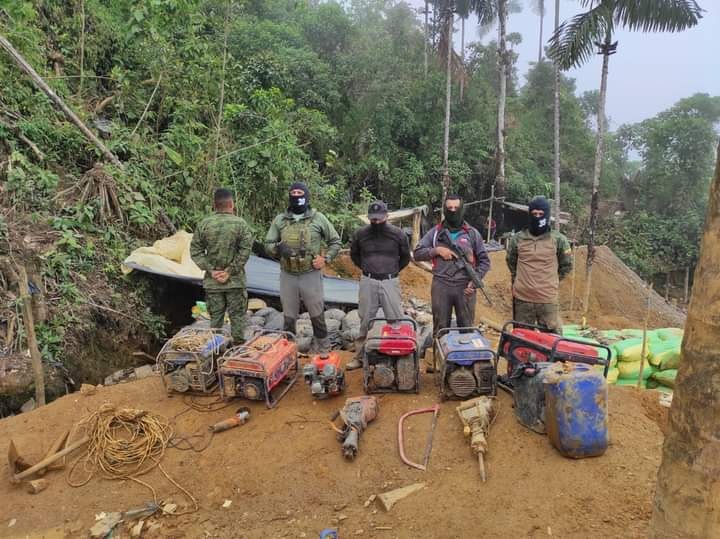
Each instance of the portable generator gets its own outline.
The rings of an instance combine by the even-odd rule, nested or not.
[[[606,345],[585,342],[564,337],[550,332],[544,327],[514,321],[510,321],[503,325],[497,351],[497,356],[506,358],[507,364],[507,374],[498,378],[498,385],[509,392],[513,392],[513,380],[521,376],[527,371],[528,375],[535,375],[534,363],[551,363],[556,361],[581,363],[604,366],[604,374],[606,378],[610,365],[611,351]]]
[[[231,341],[229,333],[223,329],[199,328],[190,326],[182,329],[177,334],[167,341],[159,353],[156,360],[157,368],[167,393],[185,393],[208,394],[215,390],[218,381],[217,372],[217,361],[220,355],[224,353]]]
[[[365,393],[402,392],[419,392],[419,360],[417,352],[416,329],[416,323],[410,318],[392,321],[385,319],[374,319],[370,321],[363,354],[363,385]]]
[[[478,328],[470,327],[461,328],[444,328],[439,331],[434,341],[433,356],[433,365],[437,382],[439,386],[441,401],[451,398],[462,399],[482,395],[495,396],[497,391],[497,357],[489,342]]]
[[[332,350],[326,358],[322,358],[319,354],[314,356],[310,362],[303,367],[303,376],[306,384],[310,386],[312,396],[316,398],[321,399],[337,395],[343,391],[345,387],[345,381],[343,369],[340,366],[341,356],[336,352]]]
[[[294,335],[288,332],[265,330],[258,334],[245,344],[229,348],[219,360],[219,377],[221,396],[226,399],[240,397],[252,400],[265,401],[268,408],[273,408],[287,392],[297,379],[299,368],[297,346]]]

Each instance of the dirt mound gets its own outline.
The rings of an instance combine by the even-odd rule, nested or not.
[[[606,247],[598,247],[594,266],[590,306],[588,317],[588,324],[606,329],[641,327],[644,319],[646,300],[642,280]],[[486,317],[499,324],[512,318],[512,300],[509,271],[506,264],[504,251],[490,252],[491,268],[485,279],[485,288],[493,304],[489,307],[482,294],[478,295],[476,318]],[[581,305],[585,284],[585,247],[576,251],[576,271],[562,281],[560,293],[563,318],[566,323],[579,323],[582,315]],[[654,291],[651,296],[650,307],[649,327],[683,327],[685,320],[684,314],[668,303]],[[401,275],[404,295],[430,300],[431,274],[412,263]],[[573,299],[573,278],[575,282]]]
[[[251,418],[247,425],[215,436],[205,452],[167,450],[162,462],[163,469],[198,499],[200,512],[178,517],[151,517],[162,524],[160,530],[142,534],[147,538],[202,538],[317,537],[321,528],[339,527],[341,536],[404,538],[465,537],[492,537],[637,537],[646,537],[654,485],[661,454],[662,434],[632,389],[610,387],[610,417],[611,445],[604,457],[577,461],[563,458],[553,450],[546,438],[522,428],[513,417],[510,397],[499,394],[500,413],[490,435],[489,480],[484,485],[478,479],[477,468],[451,402],[442,403],[428,473],[404,467],[396,454],[396,421],[403,412],[435,403],[438,397],[431,379],[424,374],[420,395],[387,395],[381,399],[379,416],[361,438],[359,456],[351,463],[343,460],[338,444],[326,418],[343,403],[343,398],[313,403],[306,387],[299,382],[274,411],[250,402]],[[0,482],[0,497],[3,501],[0,537],[82,537],[94,523],[96,513],[134,509],[153,498],[148,489],[134,482],[109,481],[96,477],[83,487],[73,489],[66,484],[65,470],[46,474],[50,487],[34,497],[5,480]],[[96,395],[70,394],[39,410],[0,421],[0,450],[4,455],[11,437],[23,455],[32,461],[39,459],[59,433],[107,402],[146,410],[172,418],[178,435],[206,435],[208,425],[225,418],[246,401],[234,403],[223,411],[201,413],[187,409],[181,398],[167,398],[157,376],[132,383],[100,389]],[[427,488],[398,503],[388,514],[375,504],[363,505],[371,495],[417,482],[426,482]],[[422,416],[409,420],[407,449],[412,459],[421,460],[430,417]],[[189,503],[157,469],[141,478],[157,490],[159,498],[178,504],[181,512]],[[361,394],[360,372],[350,372],[348,395]],[[122,524],[117,537],[128,537],[127,524]],[[193,438],[195,446],[203,446],[204,438]],[[80,466],[77,479],[85,472]]]

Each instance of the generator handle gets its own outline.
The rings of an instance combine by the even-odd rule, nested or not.
[[[608,346],[601,344],[595,344],[564,337],[561,337],[553,343],[549,358],[549,362],[562,361],[566,361],[561,358],[555,358],[558,352],[557,347],[562,342],[568,342],[592,347],[598,349],[603,349],[606,353],[606,359],[588,356],[582,354],[578,354],[573,358],[568,358],[568,361],[579,363],[583,363],[591,365],[595,365],[599,364],[604,365],[604,376],[606,379],[608,373],[611,361],[611,352]]]
[[[414,331],[417,331],[417,324],[415,320],[409,317],[406,317],[397,319],[379,318],[375,318],[371,319],[368,323],[368,330],[373,326],[375,322],[410,322],[413,326]]]
[[[502,326],[502,334],[508,333],[507,328],[512,325],[514,329],[515,328],[519,328],[532,329],[539,331],[543,333],[553,333],[548,328],[534,324],[525,323],[514,320],[510,320]]]

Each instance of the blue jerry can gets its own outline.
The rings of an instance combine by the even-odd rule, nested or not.
[[[602,455],[606,451],[609,441],[607,404],[608,398],[608,390],[606,381],[602,374],[588,365],[577,363],[557,363],[544,375],[545,403],[545,421],[547,433],[552,444],[562,455],[572,458],[582,458]]]

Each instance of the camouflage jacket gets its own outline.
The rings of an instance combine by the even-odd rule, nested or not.
[[[191,257],[198,267],[206,272],[203,285],[205,289],[214,290],[220,290],[242,288],[246,287],[245,265],[250,255],[253,239],[251,231],[244,219],[229,213],[214,213],[203,220],[198,224],[192,239],[190,249]],[[219,283],[209,274],[213,270],[224,270],[229,272],[231,278],[225,283]]]
[[[327,261],[333,260],[339,252],[341,247],[341,240],[333,226],[323,214],[314,209],[309,208],[299,221],[306,226],[309,232],[305,247],[308,257],[313,257],[322,253],[323,242],[328,247],[325,256]],[[291,213],[286,211],[276,217],[273,221],[266,236],[264,245],[267,252],[275,258],[280,258],[278,251],[278,246],[284,235],[284,231],[296,223],[295,217]],[[283,266],[283,259],[280,264]],[[282,268],[287,271],[286,267]]]
[[[560,233],[551,230],[539,236],[534,236],[526,229],[512,236],[507,246],[506,261],[512,277],[513,296],[520,300],[533,303],[550,304],[558,302],[559,281],[565,277],[572,269],[572,252],[570,244],[566,237]]]

